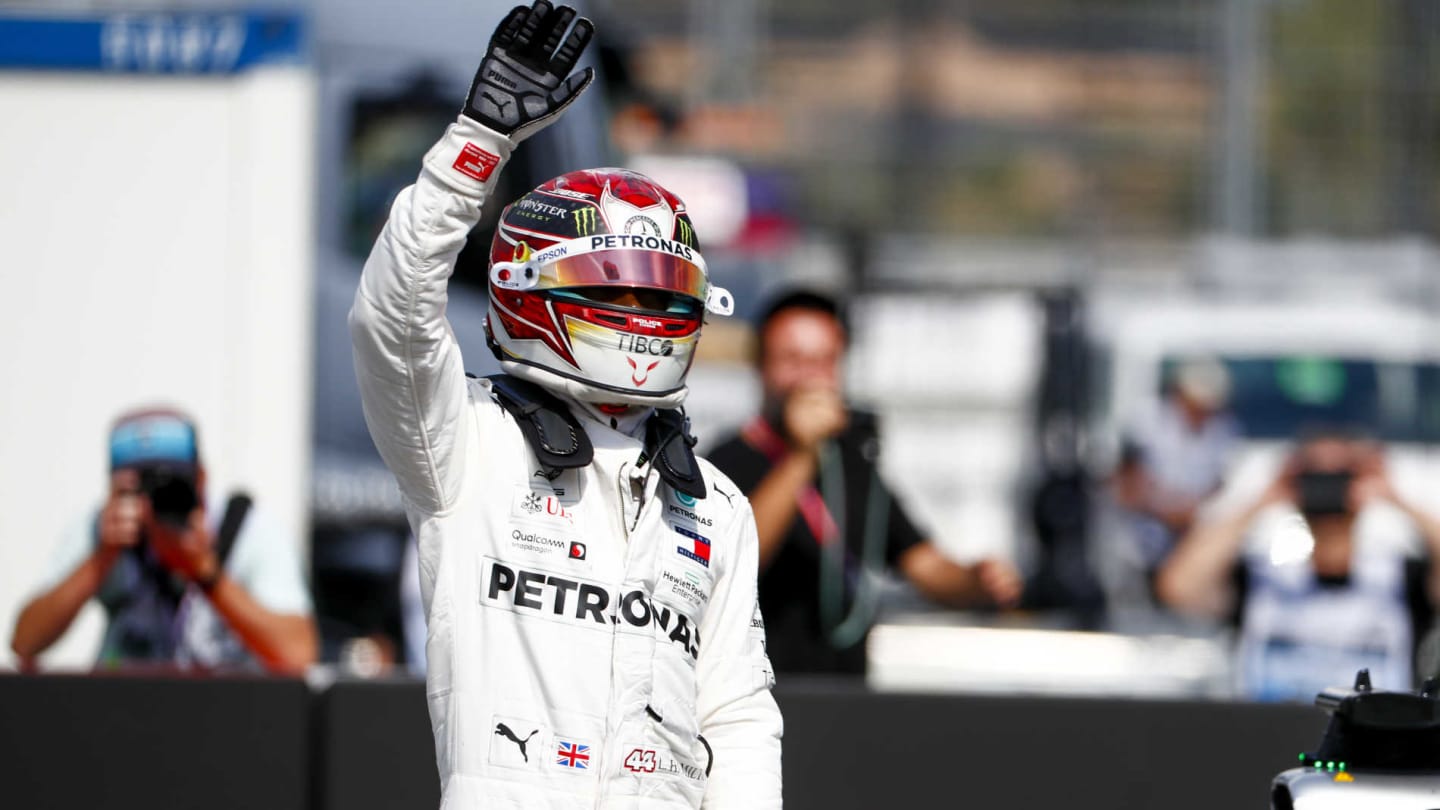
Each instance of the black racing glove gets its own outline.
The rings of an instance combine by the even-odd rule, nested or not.
[[[530,8],[516,6],[496,30],[474,79],[462,113],[517,143],[551,123],[595,78],[591,68],[575,74],[571,73],[593,34],[594,25],[568,5],[553,8],[547,0],[536,0]],[[573,20],[575,28],[565,36]]]

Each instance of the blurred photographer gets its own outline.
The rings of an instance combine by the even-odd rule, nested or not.
[[[108,621],[97,664],[102,667],[148,662],[207,667],[241,666],[258,662],[272,672],[297,673],[316,660],[317,643],[311,608],[295,546],[251,511],[249,497],[236,494],[217,515],[205,503],[205,473],[192,420],[176,411],[148,410],[122,415],[110,433],[110,493],[96,516],[70,535],[46,588],[26,604],[16,623],[11,646],[25,667],[64,634],[86,602],[93,597],[105,608]]]
[[[1396,492],[1378,446],[1345,433],[1327,432],[1302,440],[1261,496],[1234,513],[1200,519],[1157,573],[1157,591],[1162,601],[1183,612],[1234,619],[1239,629],[1239,674],[1245,695],[1261,700],[1308,699],[1320,688],[1349,682],[1358,669],[1369,668],[1378,688],[1409,689],[1414,679],[1415,649],[1430,626],[1440,590],[1440,521]],[[1408,537],[1396,536],[1388,527],[1408,525],[1422,537],[1421,556],[1410,556]]]
[[[772,300],[758,323],[757,367],[763,390],[762,412],[736,435],[706,454],[751,500],[759,538],[759,601],[766,624],[767,649],[777,672],[864,674],[865,642],[878,606],[878,577],[897,572],[929,600],[955,607],[1014,606],[1023,582],[1010,561],[993,558],[965,564],[951,560],[922,535],[879,476],[880,437],[874,415],[850,409],[843,399],[842,366],[849,335],[838,302],[814,292],[795,291]]]
[[[1239,426],[1227,407],[1232,382],[1224,365],[1212,357],[1191,357],[1178,364],[1170,373],[1163,400],[1128,429],[1119,462],[1109,482],[1110,495],[1123,512],[1128,545],[1126,549],[1153,593],[1155,576],[1178,541],[1191,528],[1201,505],[1222,488],[1227,468],[1239,442]]]

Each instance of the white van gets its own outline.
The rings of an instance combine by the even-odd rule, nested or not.
[[[1091,436],[1096,440],[1093,456],[1098,471],[1112,470],[1124,432],[1146,412],[1158,406],[1169,369],[1183,359],[1206,356],[1223,362],[1231,377],[1230,406],[1244,437],[1212,509],[1224,509],[1256,497],[1273,478],[1295,435],[1309,426],[1357,427],[1387,443],[1391,476],[1402,493],[1440,511],[1440,456],[1435,449],[1440,437],[1440,319],[1422,307],[1374,296],[1351,295],[1347,300],[1239,300],[1220,298],[1099,297],[1090,302],[1090,333],[1096,352]],[[1108,584],[1122,603],[1135,595],[1123,580],[1131,576],[1119,522],[1101,517],[1092,538]]]

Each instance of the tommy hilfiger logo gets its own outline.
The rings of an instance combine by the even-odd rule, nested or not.
[[[696,562],[707,568],[710,564],[711,543],[709,539],[693,531],[677,525],[672,524],[672,529],[682,536],[691,540],[690,549],[683,545],[676,548],[677,552],[683,556]]]

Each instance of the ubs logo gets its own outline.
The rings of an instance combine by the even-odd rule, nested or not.
[[[552,495],[544,495],[534,492],[529,492],[520,500],[519,508],[525,513],[531,515],[544,514],[551,517],[565,520],[573,525],[574,521],[573,513],[564,507],[558,498]]]

